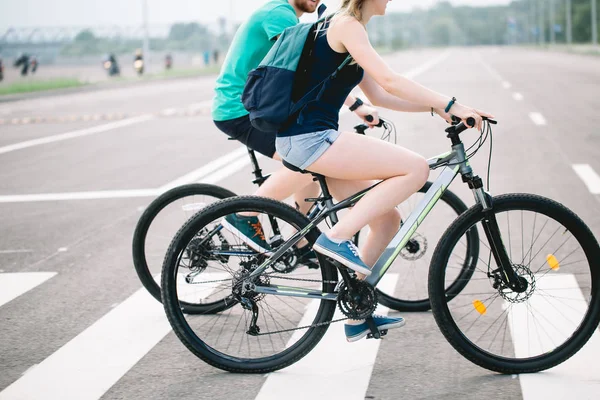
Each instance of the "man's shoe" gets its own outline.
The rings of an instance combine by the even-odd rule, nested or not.
[[[266,242],[262,225],[256,216],[248,217],[235,214],[229,214],[221,222],[223,226],[242,240],[247,245],[254,250],[264,253],[271,253],[271,246]]]

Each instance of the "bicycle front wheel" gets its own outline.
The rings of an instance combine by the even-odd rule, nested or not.
[[[461,216],[449,227],[436,248],[430,269],[429,289],[434,317],[443,334],[453,347],[469,360],[489,370],[509,374],[537,372],[556,366],[574,355],[589,339],[596,329],[600,320],[600,248],[592,233],[580,218],[561,204],[539,196],[526,194],[509,194],[493,198],[492,209],[493,217],[483,212],[482,207],[477,205]],[[462,260],[460,253],[466,232],[473,229],[483,230],[482,223],[494,217],[497,221],[503,244],[515,272],[526,285],[513,290],[504,281],[502,272],[496,263],[492,246],[487,239],[481,239],[481,252],[478,265],[461,293],[445,291],[448,275]]]

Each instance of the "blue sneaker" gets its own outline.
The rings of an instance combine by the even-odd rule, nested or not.
[[[352,241],[346,240],[339,243],[332,241],[323,233],[322,233],[313,246],[313,250],[329,257],[341,263],[351,269],[366,276],[371,275],[371,270],[360,258],[359,250]]]
[[[359,340],[366,336],[371,332],[366,321],[361,324],[355,325],[345,324],[345,334],[348,342],[354,342]],[[405,319],[400,317],[396,318],[382,316],[372,315],[373,319],[379,331],[397,328],[401,327],[405,325]]]
[[[237,236],[247,245],[254,250],[264,253],[271,253],[271,246],[266,242],[262,226],[259,220],[256,216],[248,217],[235,214],[230,214],[223,219],[221,223],[224,227]]]

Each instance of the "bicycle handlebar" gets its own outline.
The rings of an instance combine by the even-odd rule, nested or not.
[[[452,116],[452,126],[446,129],[446,132],[449,133],[459,134],[463,132],[468,129],[472,128],[475,124],[476,120],[472,117],[469,117],[466,124],[459,118],[453,115]],[[497,121],[491,119],[483,116],[483,121],[487,121],[491,124],[497,124]]]
[[[365,134],[366,130],[370,128],[370,126],[365,124],[362,124],[355,126],[354,129],[357,133],[361,134]],[[379,123],[374,126],[379,127],[383,127],[386,122],[383,118],[379,118]],[[365,118],[368,122],[372,122],[373,120],[373,116],[369,115],[368,114]]]

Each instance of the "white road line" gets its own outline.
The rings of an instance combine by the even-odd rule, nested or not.
[[[478,55],[478,58],[480,62],[488,71],[491,75],[499,81],[502,82],[503,86],[506,87],[505,83],[507,83],[498,71],[497,71],[487,63]]]
[[[178,110],[175,108],[168,108],[161,111],[160,114],[164,116],[171,116],[175,114]]]
[[[209,110],[212,106],[212,100],[208,100],[202,102],[190,104],[187,109],[191,111],[192,112],[199,111],[208,108]]]
[[[36,146],[66,140],[108,131],[128,126],[150,120],[155,117],[151,115],[144,115],[127,119],[120,121],[93,127],[60,134],[32,140],[18,143],[2,147],[0,147],[0,154],[1,154]]]
[[[33,250],[27,249],[14,249],[12,250],[0,250],[0,254],[7,254],[24,253],[29,253],[33,252]]]
[[[181,177],[167,184],[155,189],[122,190],[112,191],[71,192],[61,193],[36,194],[20,195],[8,195],[0,196],[0,203],[19,203],[53,201],[82,200],[116,199],[121,198],[154,197],[157,196],[174,187],[192,182],[199,181],[207,183],[215,183],[230,176],[244,167],[250,162],[249,157],[244,157],[247,152],[247,147],[242,147],[212,161],[204,166]]]
[[[54,272],[29,272],[25,273],[0,273],[0,305],[1,306],[41,284],[57,274]]]
[[[220,169],[213,174],[206,177],[200,180],[199,182],[209,184],[215,184],[220,181],[225,179],[246,167],[251,162],[249,157],[242,157],[224,168]],[[257,154],[257,159],[263,158],[264,156]]]
[[[74,399],[79,400],[98,399],[166,335],[172,330],[164,314],[163,307],[142,288],[91,326],[32,369],[26,374],[0,393],[0,400],[35,399]],[[207,287],[198,293],[199,299],[209,295],[215,287]],[[215,279],[220,279],[215,273]]]
[[[488,71],[493,77],[502,83],[503,88],[508,89],[512,87],[511,83],[510,83],[503,78],[498,71],[497,71],[487,63],[479,56],[479,60],[480,62]]]
[[[547,121],[546,120],[541,113],[533,112],[528,114],[530,115],[529,116],[532,121],[537,125],[539,126],[543,126],[547,125]]]
[[[576,164],[572,166],[572,167],[577,174],[583,181],[586,185],[592,194],[600,194],[600,177],[589,164]]]
[[[380,340],[364,339],[354,343],[348,343],[345,338],[343,323],[332,324],[323,338],[312,352],[293,365],[280,371],[269,374],[255,400],[280,400],[283,392],[287,400],[304,400],[310,398],[326,398],[352,400],[364,400],[380,344]],[[378,286],[386,292],[393,293],[398,279],[398,274],[390,274],[385,276]],[[310,324],[311,321],[303,321],[315,315],[316,308],[308,310],[300,324]],[[389,309],[379,306],[377,312],[381,315],[386,315]],[[402,335],[402,328],[388,332],[391,335]],[[318,302],[314,301],[309,307],[318,307]],[[289,341],[295,341],[298,337],[292,337]],[[340,318],[339,311],[334,318]]]
[[[164,185],[157,189],[161,193],[178,186],[199,180],[206,177],[209,174],[222,168],[240,158],[245,154],[247,154],[247,147],[241,147],[217,159],[210,162],[202,167],[187,174],[175,180]]]
[[[138,190],[101,191],[81,192],[54,193],[46,194],[12,195],[0,196],[0,203],[19,203],[32,202],[53,201],[76,200],[87,200],[108,199],[125,198],[148,197],[153,197],[158,195],[162,192],[156,189],[142,189]]]
[[[413,79],[418,76],[432,68],[446,59],[452,54],[451,50],[447,49],[437,57],[425,63],[402,74],[405,77],[409,79]]]
[[[540,293],[540,289],[547,292],[546,296],[534,294],[529,300],[529,306],[512,304],[509,319],[516,357],[525,357],[542,349],[549,350],[555,348],[556,344],[561,343],[573,332],[587,308],[587,303],[579,287],[575,276],[570,274],[557,274],[553,276],[548,275],[536,282],[536,293]],[[600,333],[596,329],[587,344],[574,356],[560,365],[542,373],[520,375],[520,381],[524,400],[597,399],[600,392],[600,370],[595,368],[600,352]],[[529,310],[533,309],[540,313],[533,323]],[[560,293],[560,298],[554,298],[552,294]],[[528,325],[536,325],[527,329]]]
[[[513,94],[513,98],[517,101],[522,101],[524,97],[523,96],[521,93],[516,92],[514,93]]]

